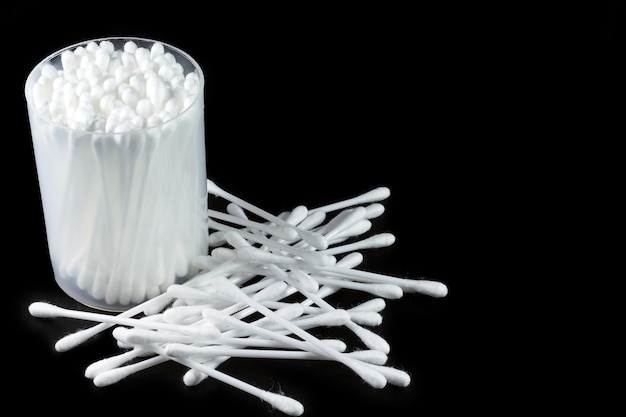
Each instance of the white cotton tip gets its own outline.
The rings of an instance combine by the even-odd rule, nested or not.
[[[28,309],[30,314],[35,317],[42,318],[53,318],[61,316],[62,309],[54,305],[44,302],[34,302],[29,305]]]
[[[292,209],[292,211],[288,213],[285,219],[286,222],[292,225],[298,225],[307,217],[309,212],[307,207],[303,205],[300,205]]]
[[[207,323],[198,325],[184,326],[184,334],[197,338],[205,340],[214,340],[220,337],[222,333],[216,327]]]
[[[356,327],[351,330],[361,339],[361,340],[367,347],[371,349],[380,351],[386,354],[390,353],[390,346],[386,340],[379,335],[366,328],[362,327]]]
[[[286,306],[275,311],[277,315],[285,319],[290,321],[299,317],[304,313],[304,307],[300,304],[293,304]]]
[[[348,311],[351,312],[367,311],[372,312],[379,312],[383,311],[386,306],[386,301],[382,298],[373,298],[375,299],[368,300],[356,306],[349,309]]]
[[[228,279],[222,276],[218,276],[212,280],[212,284],[215,289],[235,299],[240,299],[243,295],[240,289]]]
[[[274,408],[282,412],[287,415],[292,416],[301,416],[304,412],[304,406],[299,402],[292,398],[277,394],[268,391],[264,391],[260,396],[260,399],[264,401],[270,405]]]
[[[381,233],[370,237],[365,240],[369,248],[377,248],[388,247],[394,244],[396,239],[392,233]]]
[[[297,239],[299,235],[298,234],[297,230],[288,227],[282,226],[269,225],[265,227],[270,234],[279,238],[284,239],[290,241]]]
[[[227,231],[224,236],[226,242],[236,249],[244,247],[252,246],[240,233],[233,231]]]
[[[191,357],[198,354],[198,347],[186,344],[180,343],[168,343],[165,347],[165,353],[167,356],[174,357],[178,358]]]
[[[385,387],[387,383],[387,379],[383,374],[369,366],[362,363],[358,361],[354,361],[350,365],[351,369],[355,372],[367,383],[374,388],[381,389]]]
[[[372,190],[361,195],[358,199],[358,203],[361,204],[371,202],[376,202],[381,201],[386,199],[390,196],[391,192],[389,188],[382,186],[384,187],[379,187]]]
[[[124,327],[118,326],[113,329],[111,333],[112,335],[116,340],[130,345],[130,341],[127,341],[126,336],[128,332],[130,329],[126,327]]]
[[[292,254],[296,255],[306,262],[318,266],[327,266],[333,263],[331,255],[319,251],[297,250],[293,249]]]
[[[85,370],[84,374],[86,378],[93,379],[97,375],[101,373],[115,368],[131,361],[136,358],[151,355],[151,351],[147,349],[131,349],[121,354],[101,359],[90,364]]]
[[[217,247],[222,245],[226,243],[225,236],[226,232],[222,231],[216,231],[209,234],[209,242],[208,240],[209,247]]]
[[[241,327],[239,321],[235,318],[226,314],[225,314],[220,311],[213,308],[208,307],[202,310],[202,314],[203,318],[213,323],[218,327],[223,326]]]
[[[351,320],[350,315],[346,310],[339,309],[328,312],[319,314],[315,316],[314,321],[315,325],[324,327],[328,327],[341,326],[347,324]]]
[[[327,346],[339,352],[345,352],[347,349],[347,344],[341,340],[335,339],[321,339],[320,342],[321,342]]]
[[[65,352],[70,350],[80,345],[89,339],[94,335],[86,329],[84,330],[80,330],[76,332],[67,335],[61,338],[55,343],[54,347],[57,352]]]
[[[164,311],[163,315],[163,319],[166,323],[170,323],[174,324],[178,323],[182,323],[190,319],[190,318],[197,317],[197,319],[201,319],[201,315],[202,309],[206,306],[202,305],[183,305],[181,306],[172,307]],[[205,295],[205,299],[208,293],[202,291]],[[168,294],[170,291],[168,287]]]
[[[287,284],[283,281],[276,281],[274,282],[251,296],[252,299],[257,301],[266,300],[270,300],[278,298],[284,296],[287,289]]]
[[[171,303],[172,299],[169,297],[162,297],[159,299],[154,299],[156,298],[151,299],[149,303],[144,303],[143,309],[142,311],[145,316],[151,316],[159,313],[162,311]]]
[[[231,215],[242,219],[248,219],[248,217],[242,207],[234,203],[231,202],[227,204],[226,208],[226,212]]]
[[[379,217],[385,212],[385,206],[379,203],[373,203],[367,206],[366,207],[366,216],[364,216],[368,219],[371,219]]]
[[[406,292],[415,293],[419,293],[430,296],[434,297],[439,298],[445,297],[448,293],[448,289],[446,285],[440,282],[428,280],[407,280],[407,284],[401,284]]]
[[[398,299],[402,298],[404,291],[400,286],[392,284],[365,284],[364,290],[365,289],[370,293],[374,295],[388,299]]]
[[[411,380],[410,375],[406,372],[402,370],[391,367],[385,366],[376,365],[372,364],[371,367],[382,374],[386,379],[388,383],[397,386],[402,387],[406,387],[410,384]]]
[[[295,259],[280,255],[277,255],[267,251],[255,247],[249,246],[251,247],[244,247],[236,249],[237,256],[242,260],[247,262],[258,263],[267,263],[280,264],[289,263],[291,264],[297,262]]]
[[[220,197],[220,196],[224,195],[224,190],[223,190],[213,181],[207,178],[207,192],[216,196]]]
[[[323,223],[326,218],[326,213],[319,211],[316,211],[309,213],[307,217],[302,221],[298,224],[298,228],[304,230],[309,230],[314,228],[318,226]]]
[[[372,364],[379,365],[384,365],[388,359],[388,355],[383,352],[376,350],[369,349],[367,350],[358,350],[346,353],[346,355],[354,359],[355,359]]]
[[[100,373],[93,378],[93,382],[95,386],[100,387],[108,386],[116,383],[127,377],[130,374],[128,370],[124,368],[115,368]]]
[[[379,326],[382,322],[382,315],[378,313],[369,311],[349,311],[349,314],[352,321],[358,324],[368,326]]]
[[[236,255],[236,252],[232,249],[224,247],[217,247],[219,248],[214,248],[211,252],[211,256],[215,259],[221,261],[226,261],[232,258]]]
[[[348,228],[342,231],[335,236],[335,238],[346,238],[354,236],[359,236],[364,234],[369,231],[372,227],[372,222],[367,219],[362,219],[355,224]]]
[[[292,279],[302,286],[302,290],[303,289],[308,292],[315,293],[319,290],[319,283],[312,277],[308,274],[303,271],[296,268],[290,269],[289,275]]]
[[[364,258],[362,254],[358,252],[351,252],[339,260],[337,262],[336,266],[338,266],[350,269],[355,267],[362,263]]]
[[[166,334],[156,331],[141,329],[129,329],[120,327],[116,327],[111,334],[118,340],[129,345],[139,345],[153,343],[166,343],[172,340],[171,334]]]
[[[183,383],[187,386],[191,387],[192,386],[196,386],[206,378],[206,374],[204,374],[194,369],[190,369],[184,374],[183,379]]]
[[[105,358],[97,361],[91,364],[86,368],[85,367],[84,376],[89,379],[92,379],[99,374],[103,372],[114,368],[118,366],[117,361],[115,358],[108,357],[110,358]],[[109,365],[111,362],[112,366]]]
[[[179,284],[172,284],[167,288],[166,292],[174,298],[183,299],[206,299],[209,295],[207,291]],[[171,308],[164,311],[164,319],[167,323],[167,316],[174,313],[171,312],[172,308]]]
[[[301,238],[306,242],[315,248],[319,250],[324,250],[328,248],[328,241],[325,236],[318,233],[313,232],[302,229],[298,229],[298,233]]]

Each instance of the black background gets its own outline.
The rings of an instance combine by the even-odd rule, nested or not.
[[[544,175],[539,187],[535,175],[550,166],[555,127],[560,125],[556,97],[566,90],[569,64],[554,66],[562,57],[568,64],[574,47],[594,54],[608,79],[614,75],[613,59],[623,48],[623,2],[611,2],[582,25],[571,24],[568,9],[554,16],[566,26],[537,35],[548,17],[524,20],[521,10],[490,10],[447,2],[416,6],[291,7],[241,6],[226,10],[183,3],[167,6],[118,4],[75,7],[66,2],[50,6],[15,5],[6,10],[4,21],[14,24],[6,37],[4,71],[13,133],[5,201],[18,229],[8,228],[10,247],[5,259],[13,268],[5,278],[12,325],[3,345],[10,367],[8,402],[18,404],[21,412],[60,411],[78,415],[97,410],[105,414],[170,410],[218,415],[280,415],[255,398],[211,379],[192,389],[182,384],[183,367],[170,363],[136,374],[115,385],[98,389],[82,375],[85,367],[97,359],[119,352],[108,332],[65,354],[54,352],[54,341],[85,324],[71,319],[40,320],[28,316],[27,307],[33,301],[48,300],[65,307],[84,309],[57,289],[50,266],[22,86],[30,69],[48,54],[78,41],[109,36],[136,36],[160,40],[182,48],[198,61],[206,76],[205,113],[208,176],[226,190],[275,214],[301,204],[312,207],[344,199],[383,185],[391,188],[384,215],[373,223],[376,231],[394,232],[396,243],[390,248],[364,252],[367,269],[392,275],[429,278],[447,283],[450,293],[444,300],[409,294],[388,302],[378,331],[390,344],[389,364],[406,370],[413,377],[410,387],[375,390],[337,363],[230,360],[220,369],[267,390],[281,391],[305,404],[305,416],[357,415],[364,412],[391,415],[453,415],[455,410],[508,413],[525,407],[544,395],[540,386],[546,377],[534,373],[522,392],[513,388],[530,353],[539,347],[514,331],[517,320],[503,312],[516,299],[508,284],[522,283],[531,262],[544,256],[545,239],[533,234],[538,211],[560,223],[548,201],[567,192],[568,183]],[[595,85],[602,91],[611,81],[598,77]],[[531,248],[521,242],[530,235],[538,242]],[[524,346],[523,352],[512,353],[512,347]]]

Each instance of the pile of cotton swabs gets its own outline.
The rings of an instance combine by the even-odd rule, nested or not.
[[[345,365],[372,387],[379,389],[389,384],[405,387],[410,383],[410,376],[405,371],[385,365],[391,346],[370,328],[381,324],[386,299],[398,299],[405,293],[419,293],[444,298],[448,289],[442,282],[398,277],[357,269],[364,257],[359,250],[393,245],[395,238],[391,233],[375,234],[365,238],[359,238],[371,229],[371,221],[385,212],[381,202],[391,194],[388,188],[380,187],[353,198],[313,209],[299,206],[288,212],[275,216],[227,192],[208,179],[208,192],[228,202],[226,212],[208,211],[210,254],[196,259],[196,266],[202,270],[186,282],[169,286],[168,291],[116,315],[66,309],[43,302],[32,303],[28,309],[33,316],[45,318],[61,317],[100,322],[63,337],[54,344],[57,351],[68,351],[109,328],[123,353],[99,360],[86,367],[85,374],[97,386],[108,386],[144,369],[169,361],[176,361],[188,369],[183,377],[184,385],[193,386],[210,377],[255,396],[287,415],[302,415],[304,406],[295,399],[257,387],[218,370],[220,364],[231,358],[330,360]],[[317,338],[309,329],[342,325],[355,334],[364,346],[349,346],[341,340]],[[343,289],[371,294],[367,300],[349,309],[334,308],[325,298]]]

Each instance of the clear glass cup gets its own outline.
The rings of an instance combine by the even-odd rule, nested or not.
[[[69,296],[90,307],[110,311],[122,311],[164,292],[170,284],[182,282],[197,272],[192,263],[193,258],[208,253],[207,202],[204,119],[204,75],[198,63],[186,53],[175,47],[159,41],[168,59],[174,58],[186,74],[195,73],[198,92],[176,116],[126,131],[122,128],[108,133],[61,123],[35,104],[34,88],[37,83],[49,81],[40,77],[53,66],[58,70],[63,69],[63,52],[92,47],[105,41],[121,51],[128,40],[149,51],[156,41],[139,38],[103,38],[80,42],[53,53],[33,68],[25,83],[25,93],[50,258],[56,282]],[[72,86],[79,92],[87,86],[83,83]],[[99,102],[103,110],[110,103]]]

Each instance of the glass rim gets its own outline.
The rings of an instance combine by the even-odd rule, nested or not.
[[[44,120],[57,128],[86,135],[114,136],[151,130],[168,124],[175,121],[184,115],[195,105],[198,100],[203,99],[205,83],[204,74],[200,65],[192,56],[180,48],[162,40],[133,36],[109,36],[107,37],[92,38],[76,42],[56,50],[39,61],[36,65],[32,67],[27,76],[24,85],[24,94],[28,106],[33,108],[37,115]],[[56,122],[51,119],[44,114],[34,105],[32,93],[32,88],[37,81],[35,75],[43,66],[61,55],[64,51],[73,50],[80,46],[85,46],[90,43],[94,42],[99,43],[103,41],[136,41],[144,43],[161,43],[165,48],[175,52],[187,61],[198,75],[199,83],[199,92],[190,104],[184,109],[173,117],[151,126],[145,126],[141,128],[135,128],[120,132],[112,132],[92,131],[73,128],[62,123]]]

